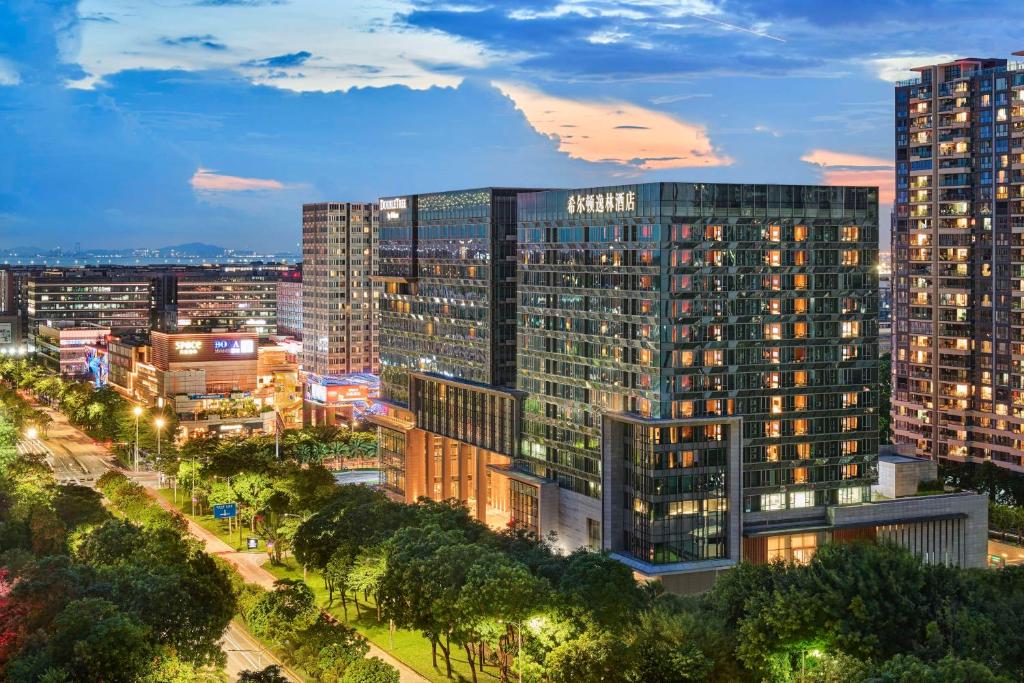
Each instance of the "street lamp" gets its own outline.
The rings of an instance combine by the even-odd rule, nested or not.
[[[34,427],[28,427],[25,433],[26,438],[30,440],[35,440],[38,436],[38,430]]]
[[[135,417],[135,439],[134,462],[134,468],[137,473],[139,469],[139,419],[143,412],[142,406],[135,406],[133,409],[133,413]]]
[[[165,424],[165,421],[163,417],[157,417],[154,422],[155,427],[157,431],[158,441],[158,451],[157,455],[159,460],[161,453],[161,437],[162,433],[161,431]]]

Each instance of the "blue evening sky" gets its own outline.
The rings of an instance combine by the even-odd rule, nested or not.
[[[298,243],[302,201],[368,201],[382,195],[488,185],[580,186],[666,179],[751,182],[880,184],[884,200],[892,201],[892,82],[910,76],[909,67],[964,56],[1006,57],[1023,47],[1024,2],[879,0],[39,0],[0,0],[0,246],[152,247],[197,240],[240,248],[287,249]],[[888,232],[888,206],[883,206],[883,234]]]

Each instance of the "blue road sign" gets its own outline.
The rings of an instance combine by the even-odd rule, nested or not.
[[[215,518],[220,519],[232,518],[237,516],[237,503],[229,503],[225,504],[213,505],[213,514]]]

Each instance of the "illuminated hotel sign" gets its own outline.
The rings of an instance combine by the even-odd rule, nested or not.
[[[624,192],[570,195],[567,201],[566,211],[570,214],[619,212],[628,211],[634,211],[636,207],[636,195],[635,191]]]
[[[198,340],[182,340],[174,342],[174,346],[179,355],[197,355],[202,346],[202,342]]]
[[[400,216],[399,212],[395,211],[388,211],[385,215],[386,220],[397,220]]]
[[[403,197],[404,198],[384,199],[380,200],[380,210],[405,210],[407,207],[407,199]]]
[[[215,340],[213,346],[215,353],[225,353],[233,355],[250,354],[254,352],[255,348],[254,340],[250,339],[234,339],[232,340]]]

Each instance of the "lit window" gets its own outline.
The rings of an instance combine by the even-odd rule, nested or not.
[[[799,274],[794,276],[794,288],[798,290],[803,290],[807,289],[808,276],[803,274]]]
[[[814,493],[811,491],[798,491],[789,494],[790,500],[790,508],[805,508],[814,506]],[[795,468],[798,470],[802,470],[806,471],[806,468]]]
[[[780,458],[780,451],[779,446],[775,445],[766,446],[766,460],[769,462],[778,462]]]
[[[704,366],[719,366],[723,365],[723,351],[718,349],[704,350]]]
[[[794,479],[794,484],[801,484],[807,482],[807,467],[798,467],[793,469]],[[792,507],[804,507],[802,506],[792,505]]]
[[[772,414],[781,414],[783,409],[783,397],[775,396],[771,398],[771,410]]]
[[[785,499],[784,494],[763,494],[760,498],[760,506],[762,511],[772,511],[785,509]]]
[[[844,338],[858,337],[860,333],[859,321],[843,321],[841,324],[841,336]]]
[[[808,420],[802,418],[793,420],[793,434],[797,436],[802,436],[808,434]]]
[[[797,456],[801,460],[809,460],[811,456],[811,444],[805,443],[801,443],[796,445]]]
[[[794,226],[794,241],[804,241],[807,239],[808,231],[807,226],[802,225]]]
[[[863,503],[864,493],[864,487],[847,487],[838,490],[838,504],[843,505]]]

